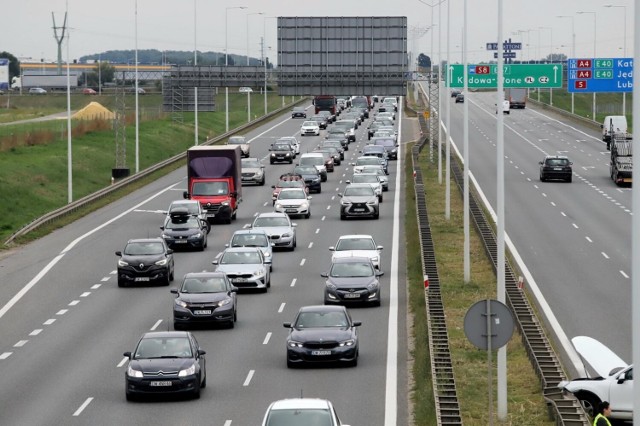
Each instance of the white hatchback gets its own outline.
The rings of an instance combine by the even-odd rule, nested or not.
[[[315,121],[304,121],[301,127],[301,136],[310,135],[316,135],[316,136],[320,135],[320,128],[317,122]]]
[[[335,246],[328,247],[332,253],[332,263],[334,259],[345,257],[365,257],[370,259],[376,269],[380,270],[381,258],[381,251],[383,250],[383,246],[377,244],[371,235],[361,234],[355,234],[340,236]]]
[[[301,188],[282,188],[279,193],[274,204],[274,211],[277,212],[285,213],[291,216],[296,215],[300,215],[310,219],[311,214],[310,201],[312,197],[307,195],[305,189]]]

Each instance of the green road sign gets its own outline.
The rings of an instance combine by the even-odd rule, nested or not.
[[[562,88],[562,64],[504,64],[504,88]],[[468,64],[468,88],[497,88],[497,64],[491,64],[483,65],[481,64]],[[450,87],[459,88],[464,87],[464,65],[449,65],[449,71]]]

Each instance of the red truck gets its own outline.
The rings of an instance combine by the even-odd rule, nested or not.
[[[315,114],[317,114],[321,111],[325,110],[331,112],[332,116],[337,116],[339,113],[337,102],[337,98],[332,95],[322,95],[314,97],[313,103],[315,107]]]
[[[198,200],[202,207],[209,222],[218,221],[229,223],[236,218],[238,206],[242,200],[241,191],[241,155],[240,146],[223,146],[213,145],[211,146],[195,146],[188,149],[187,156],[188,190],[183,193],[184,198]]]

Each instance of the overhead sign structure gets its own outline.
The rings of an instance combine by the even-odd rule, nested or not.
[[[516,58],[516,52],[503,52],[503,58],[509,58],[511,59]],[[497,59],[498,57],[498,52],[494,52],[493,55],[494,59]]]
[[[522,44],[518,42],[514,42],[506,41],[503,44],[503,50],[521,50],[522,46]],[[486,50],[498,50],[498,43],[486,43]]]
[[[558,88],[562,87],[562,64],[505,64],[503,80],[504,88]],[[497,88],[497,65],[493,64],[475,64],[473,65],[468,65],[468,88]],[[464,65],[450,65],[448,74],[449,82],[449,87],[459,88],[464,87]]]
[[[633,92],[633,58],[578,58],[568,60],[568,92],[575,93],[608,93]]]

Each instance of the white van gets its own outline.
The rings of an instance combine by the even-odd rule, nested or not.
[[[610,150],[611,132],[620,133],[627,133],[627,124],[626,117],[621,115],[617,115],[615,116],[606,116],[601,126],[602,130],[602,140],[607,143],[607,150]]]

